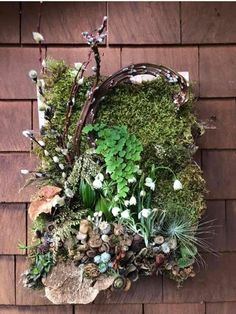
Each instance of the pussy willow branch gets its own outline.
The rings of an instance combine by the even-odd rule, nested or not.
[[[81,137],[82,129],[84,125],[89,110],[94,98],[94,93],[96,90],[100,80],[100,66],[101,60],[98,45],[101,39],[106,37],[105,36],[107,35],[103,34],[103,33],[106,28],[107,24],[107,18],[104,18],[102,24],[98,30],[96,36],[94,36],[91,34],[85,33],[87,34],[83,36],[88,40],[88,42],[90,45],[91,49],[90,50],[90,57],[92,53],[93,53],[96,65],[96,77],[93,85],[89,93],[86,101],[81,112],[80,117],[77,124],[75,133],[73,141],[74,156],[79,156],[80,150],[79,146],[80,146]]]

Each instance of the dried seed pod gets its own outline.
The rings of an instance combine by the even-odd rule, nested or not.
[[[109,252],[110,250],[109,244],[107,243],[103,243],[99,249],[99,252]]]
[[[109,236],[105,234],[104,233],[101,237],[102,241],[106,243],[110,242],[109,241]]]
[[[91,248],[97,248],[101,247],[102,243],[103,244],[101,239],[97,237],[94,237],[90,238],[90,239],[88,243]]]
[[[114,224],[114,229],[113,233],[114,231],[114,235],[118,236],[123,234],[124,232],[124,226],[120,224]]]
[[[118,290],[123,289],[124,289],[124,288],[126,285],[126,278],[122,277],[123,276],[119,276],[116,278],[115,279],[113,283],[113,288]]]
[[[82,240],[86,240],[88,235],[84,233],[80,232],[78,232],[77,237],[76,235],[77,240],[84,241]]]
[[[169,240],[168,243],[169,248],[172,250],[176,249],[177,245],[177,240],[174,238],[173,238]]]
[[[162,245],[160,244],[164,243],[164,237],[160,235],[158,237],[157,235],[154,239],[155,244],[157,244]]]
[[[165,258],[164,254],[158,254],[155,259],[156,261],[156,265],[159,266],[163,264],[165,260]]]
[[[127,278],[126,280],[126,284],[124,288],[124,291],[128,291],[131,287],[132,283],[130,282],[132,281]]]
[[[104,221],[99,224],[99,228],[101,232],[103,235],[107,235],[111,230],[111,228],[110,224],[105,221]]]
[[[79,231],[84,234],[87,234],[89,231],[90,227],[90,223],[89,221],[84,219],[85,220],[81,220],[80,223]]]
[[[99,270],[97,265],[93,263],[90,263],[84,266],[84,272],[85,276],[89,277],[90,278],[95,278],[99,276],[100,274]]]
[[[88,250],[86,253],[86,255],[90,258],[92,258],[96,256],[97,252],[94,250]]]

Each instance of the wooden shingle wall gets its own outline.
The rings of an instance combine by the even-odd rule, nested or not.
[[[192,3],[164,2],[88,3],[84,2],[44,3],[41,30],[45,38],[43,55],[62,58],[71,63],[85,60],[88,50],[81,37],[81,32],[93,29],[100,24],[104,15],[108,15],[108,41],[102,49],[103,59],[102,74],[110,74],[121,67],[134,62],[148,62],[167,65],[179,71],[189,71],[194,84],[194,90],[199,99],[196,105],[200,118],[207,120],[213,118],[217,129],[210,129],[199,142],[200,150],[198,160],[204,171],[209,190],[207,218],[216,220],[216,235],[212,243],[217,255],[204,254],[207,266],[192,280],[188,280],[182,289],[177,290],[175,283],[161,277],[144,279],[135,284],[128,293],[117,293],[108,298],[102,294],[96,299],[94,304],[86,306],[54,306],[44,299],[43,295],[24,289],[19,282],[21,273],[25,266],[25,252],[20,251],[17,247],[18,240],[25,242],[27,238],[27,204],[30,198],[31,187],[19,192],[25,180],[18,171],[23,168],[29,169],[34,167],[36,161],[30,153],[31,147],[28,141],[21,136],[22,129],[37,128],[35,92],[27,73],[31,68],[38,69],[38,49],[32,40],[32,31],[36,31],[39,7],[39,3],[1,3],[0,4],[0,203],[0,314],[36,313],[47,314],[129,313],[136,314],[236,314],[236,101],[236,3],[230,2]]]

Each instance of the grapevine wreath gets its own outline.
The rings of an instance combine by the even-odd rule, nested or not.
[[[92,33],[85,32],[82,34],[91,48],[86,62],[76,63],[74,67],[68,66],[64,62],[51,59],[43,60],[40,78],[33,69],[28,74],[37,87],[40,127],[40,134],[31,130],[24,130],[23,134],[34,142],[34,151],[41,161],[40,165],[35,171],[21,170],[21,174],[30,174],[27,184],[37,181],[38,191],[33,197],[28,212],[32,221],[33,241],[28,247],[21,245],[22,249],[28,249],[29,269],[23,273],[23,282],[25,286],[35,289],[45,289],[45,296],[54,303],[91,303],[101,290],[128,290],[141,276],[166,275],[180,284],[189,277],[195,277],[194,265],[200,261],[199,247],[206,245],[200,236],[204,231],[204,223],[200,222],[205,206],[204,198],[205,184],[200,168],[193,160],[193,156],[197,149],[195,142],[197,136],[201,135],[202,129],[193,112],[193,98],[188,83],[183,76],[166,67],[149,64],[133,64],[120,70],[106,79],[100,76],[100,56],[98,46],[105,40],[106,16],[100,28]],[[93,56],[96,64],[92,66],[93,76],[84,76],[90,64]],[[33,37],[40,45],[44,38],[39,32],[34,32]]]

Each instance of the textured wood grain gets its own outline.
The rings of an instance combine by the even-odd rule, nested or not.
[[[179,9],[178,3],[170,2],[168,3],[162,2],[110,2],[108,6],[109,20],[109,44],[134,44],[138,45],[143,44],[161,44],[180,43],[180,32]]]
[[[200,47],[200,96],[205,97],[234,97],[236,94],[236,75],[235,77],[236,67],[235,57],[236,51],[236,46],[214,46],[210,47]]]
[[[236,301],[236,280],[235,282],[236,270],[235,266],[236,260],[236,251],[231,253],[223,253],[217,257],[212,254],[206,254],[205,259],[207,266],[205,269],[201,268],[201,272],[198,273],[196,277],[185,282],[182,288],[176,290],[176,285],[177,284],[164,277],[163,288],[163,301],[169,303],[183,303],[200,302],[204,301],[209,302]]]
[[[192,314],[205,314],[205,305],[203,304],[145,304],[144,307],[144,314]]]
[[[182,29],[182,42],[185,43],[230,43],[236,43],[236,34],[232,30],[236,28],[236,3],[222,2],[183,2],[181,5]]]
[[[79,3],[73,2],[58,3],[43,3],[42,12],[41,32],[45,39],[45,43],[84,43],[81,33],[84,31],[90,31],[100,26],[103,18],[106,14],[106,6],[105,2],[83,2]],[[32,31],[35,31],[38,23],[39,3],[28,3],[24,2],[22,8],[22,43],[33,43],[32,35]]]
[[[28,76],[28,72],[32,69],[38,70],[39,66],[39,62],[38,60],[39,56],[37,48],[4,47],[0,47],[0,74],[1,72],[0,81],[0,99],[31,99],[36,98],[35,86],[33,84],[31,80]]]
[[[227,250],[232,251],[236,251],[236,209],[236,201],[226,201],[226,218],[227,224],[225,230],[227,238]]]
[[[206,178],[209,193],[206,198],[213,199],[236,199],[236,191],[235,187],[236,183],[236,166],[235,168],[236,160],[236,151],[227,151],[205,150],[202,154],[202,165],[204,177]]]
[[[14,256],[0,256],[0,304],[15,304],[15,280],[14,261]]]
[[[20,8],[19,3],[3,3],[3,1],[0,5],[0,30],[1,28],[0,37],[0,43],[19,43],[20,39],[20,31],[19,27],[20,23]]]
[[[198,140],[198,143],[201,148],[209,149],[213,149],[236,148],[236,126],[235,122],[236,112],[236,105],[235,100],[230,99],[228,100],[224,99],[220,100],[215,100],[208,99],[210,100],[204,100],[198,101],[196,105],[196,109],[199,119],[204,122],[208,124],[210,128],[206,130],[205,134]]]
[[[232,314],[236,313],[236,302],[223,302],[221,303],[207,303],[206,306],[206,314]]]
[[[34,170],[37,164],[35,156],[30,156],[30,154],[24,153],[17,153],[13,154],[0,154],[0,202],[28,202],[30,199],[35,189],[32,185],[22,190],[23,187],[26,181],[26,176],[21,175],[20,170],[23,169]]]
[[[13,102],[5,101],[0,103],[0,114],[1,118],[0,131],[0,139],[1,137],[0,146],[0,151],[23,151],[30,150],[31,145],[29,140],[22,135],[22,131],[26,129],[31,129],[31,102]]]
[[[48,56],[59,60],[63,59],[67,63],[73,66],[75,62],[82,62],[87,61],[89,49],[87,48],[72,48],[48,48],[47,53]],[[100,53],[102,61],[101,62],[101,74],[106,76],[110,75],[119,70],[121,66],[120,59],[120,48],[101,48]],[[89,66],[88,71],[84,74],[88,75],[92,75],[91,66],[95,65],[93,56],[92,61]]]
[[[0,231],[1,229],[0,236],[0,254],[24,254],[25,252],[19,249],[18,246],[19,241],[26,243],[26,206],[23,204],[0,204]]]
[[[27,269],[29,265],[26,258],[25,257],[17,256],[16,259],[16,304],[19,305],[46,305],[53,304],[45,297],[44,292],[44,290],[37,291],[32,289],[24,288],[22,283],[21,274]]]
[[[213,200],[207,202],[207,210],[204,216],[203,222],[204,221],[209,222],[209,224],[207,224],[207,228],[209,225],[209,230],[211,233],[207,235],[207,234],[203,235],[203,237],[207,239],[205,240],[207,241],[210,248],[215,251],[226,251],[228,250],[227,241],[228,240],[226,232],[228,225],[227,227],[226,210],[225,205],[225,201],[219,201]]]
[[[140,304],[128,304],[120,305],[120,304],[115,306],[113,305],[101,305],[95,304],[97,305],[90,304],[92,305],[79,305],[75,306],[75,314],[95,314],[93,313],[100,314],[111,314],[109,313],[116,314],[126,314],[124,313],[131,314],[142,314],[142,305]]]
[[[122,67],[133,63],[145,62],[165,65],[177,71],[190,71],[190,80],[193,81],[195,94],[198,94],[198,47],[168,47],[160,48],[154,47],[156,48],[122,48]]]
[[[7,306],[0,306],[0,314],[72,314],[73,312],[73,310],[72,306],[48,306],[50,307],[42,306],[30,306],[28,307],[24,306],[18,307],[20,306],[5,307]]]
[[[157,303],[161,302],[162,298],[162,276],[156,277],[150,277],[142,278],[138,281],[134,283],[129,291],[125,293],[121,291],[110,293],[104,292],[100,293],[95,301],[96,304],[119,303],[125,304],[126,303]]]

